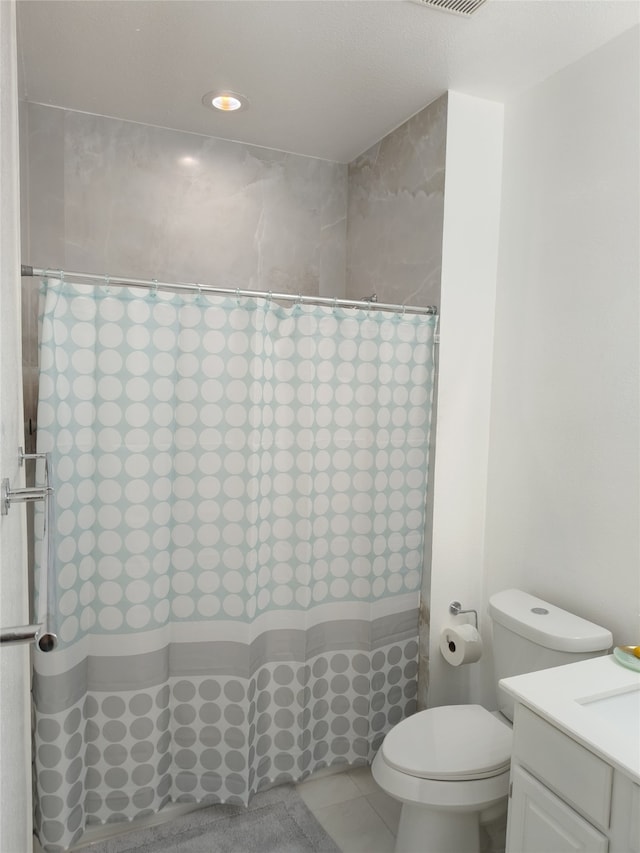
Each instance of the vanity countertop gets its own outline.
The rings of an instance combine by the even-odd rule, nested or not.
[[[624,667],[610,654],[562,666],[502,679],[499,685],[517,701],[522,703],[611,764],[636,782],[640,782],[640,673]]]

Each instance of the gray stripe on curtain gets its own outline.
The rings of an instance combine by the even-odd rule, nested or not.
[[[338,620],[317,625],[307,630],[275,629],[259,635],[250,644],[222,641],[174,643],[152,652],[127,656],[90,656],[62,675],[48,676],[36,673],[34,677],[33,693],[36,706],[41,713],[56,713],[71,707],[83,697],[87,691],[109,692],[145,689],[166,681],[169,677],[210,675],[251,677],[261,666],[280,661],[302,662],[329,651],[352,650],[367,651],[385,646],[392,642],[410,639],[418,635],[418,611],[413,609],[367,622],[363,620]]]

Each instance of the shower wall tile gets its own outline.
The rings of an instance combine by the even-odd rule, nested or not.
[[[26,177],[27,182],[28,234],[26,238],[30,256],[23,258],[24,262],[36,266],[63,268],[65,263],[64,247],[65,239],[65,172],[64,149],[64,111],[33,105],[21,104],[21,110],[26,116],[25,125],[27,136],[25,147],[27,160]]]
[[[444,95],[402,125],[357,158],[349,166],[349,187],[347,243],[347,296],[356,298],[376,292],[380,302],[419,304],[439,304],[444,200],[447,99]]]
[[[163,280],[198,281],[225,286],[308,294],[344,295],[346,220],[347,169],[346,165],[191,134],[49,107],[28,104],[28,123],[30,264]]]
[[[22,262],[33,265],[31,247],[32,234],[37,238],[39,254],[46,259],[46,265],[53,268],[62,268],[64,260],[64,166],[62,113],[58,110],[42,110],[35,118],[30,110],[25,109],[23,104],[20,113],[21,181],[21,236]],[[30,278],[22,278],[23,343],[23,362],[30,367],[38,367],[37,352],[38,283]]]
[[[196,281],[223,286],[344,297],[346,261],[347,165],[160,128],[24,102],[20,107],[22,262],[38,267],[163,280]],[[36,423],[38,383],[38,280],[26,277],[22,279],[24,397],[25,423]],[[24,438],[29,447],[33,436]]]
[[[403,124],[349,164],[347,239],[347,296],[354,299],[376,292],[379,302],[421,305],[440,304],[448,97],[444,95]],[[435,453],[435,429],[431,429],[430,460],[426,510],[427,534],[421,591],[418,690],[418,708],[425,707],[429,680],[429,633],[431,558],[430,538],[433,514],[433,461]],[[432,424],[437,417],[437,371],[436,367]]]

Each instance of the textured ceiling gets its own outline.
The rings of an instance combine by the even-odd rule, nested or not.
[[[634,0],[491,0],[469,19],[403,0],[102,0],[22,0],[17,4],[21,97],[31,101],[208,135],[347,163],[449,88],[494,100],[507,100],[638,23],[640,4]],[[201,98],[207,91],[225,88],[245,94],[251,103],[246,111],[220,115],[202,105]]]

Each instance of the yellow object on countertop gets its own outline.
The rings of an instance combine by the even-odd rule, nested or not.
[[[640,659],[640,646],[633,646],[628,645],[624,646],[620,646],[619,648],[626,653],[631,654]]]

